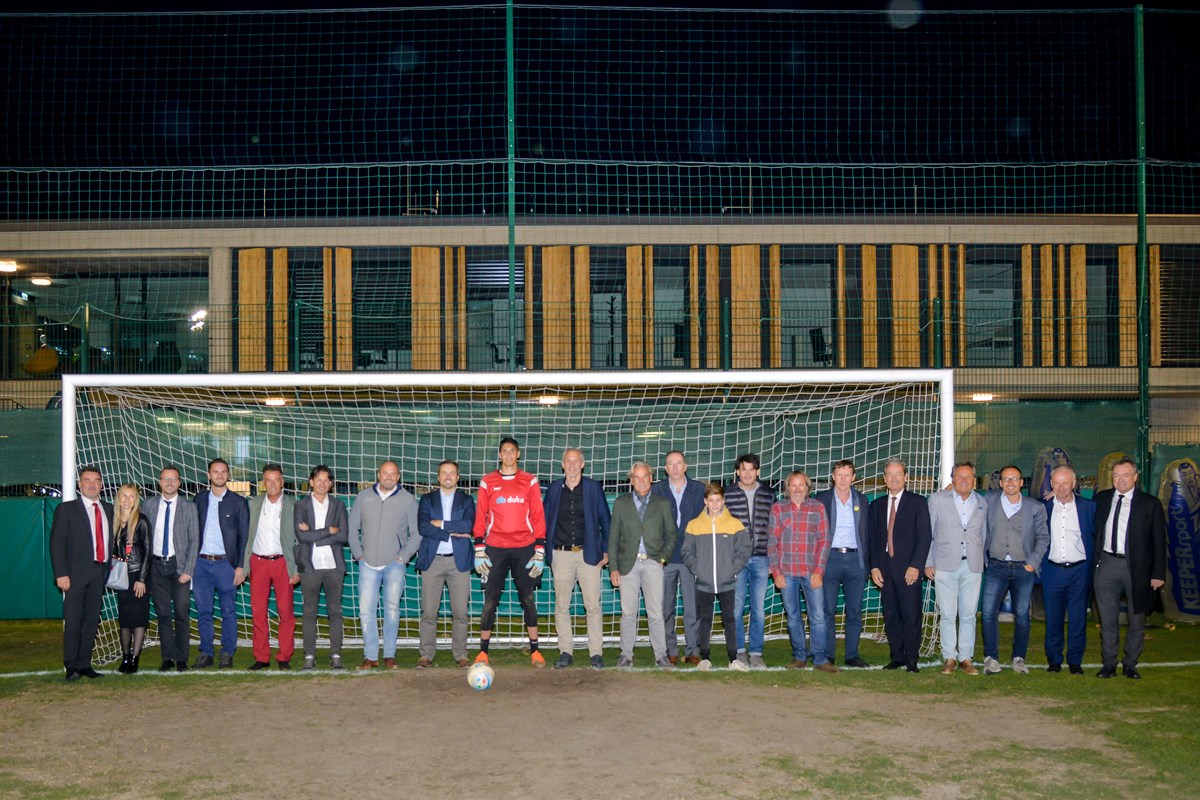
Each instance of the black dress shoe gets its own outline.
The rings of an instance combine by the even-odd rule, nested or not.
[[[908,664],[906,668],[908,673],[919,673],[919,667],[915,664]]]
[[[192,666],[193,669],[204,669],[213,666],[214,660],[212,656],[204,654],[200,654],[196,659]]]
[[[562,669],[570,667],[573,662],[573,657],[571,653],[561,652],[553,667],[555,669]]]
[[[1077,664],[1069,664],[1069,670],[1070,674],[1077,675],[1083,675],[1083,669],[1081,665]]]
[[[176,667],[176,663],[172,660],[168,659],[163,661],[160,666],[159,669],[160,672],[166,672],[174,670]]]
[[[65,680],[71,682],[78,681],[82,677],[79,671],[74,669],[66,669]]]
[[[218,669],[229,669],[233,667],[233,656],[231,655],[222,654],[219,656]]]
[[[1061,663],[1054,664],[1049,664],[1047,668],[1047,672],[1052,673],[1060,673],[1062,669]]]
[[[249,667],[249,671],[257,671],[265,669],[269,669],[271,663],[264,661],[255,661],[253,665]]]
[[[277,662],[277,668],[280,670],[290,670],[290,660],[282,660]]]
[[[869,668],[870,664],[858,656],[850,659],[846,659],[844,663],[847,667],[860,668]]]
[[[188,664],[184,661],[177,661],[175,665],[177,672],[185,672],[189,669]]]
[[[1106,666],[1096,673],[1097,678],[1108,679],[1114,677],[1116,673],[1115,667]]]
[[[898,662],[893,660],[888,662],[887,664],[883,666],[883,670],[896,670],[906,666],[900,662]]]
[[[1131,679],[1140,679],[1141,677],[1140,673],[1136,667],[1124,667],[1123,672],[1124,676]]]
[[[90,679],[95,679],[104,677],[104,675],[90,666],[79,671],[79,674]]]

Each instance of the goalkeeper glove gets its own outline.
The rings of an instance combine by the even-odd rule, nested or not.
[[[525,565],[529,572],[531,578],[537,578],[541,576],[544,568],[544,562],[545,556],[543,547],[536,547],[534,557]]]
[[[474,566],[476,571],[480,576],[483,581],[487,581],[492,564],[490,559],[487,554],[484,546],[476,546],[475,551]]]

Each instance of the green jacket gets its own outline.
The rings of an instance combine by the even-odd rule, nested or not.
[[[651,494],[643,519],[639,519],[632,494],[624,494],[617,498],[613,506],[608,545],[609,566],[622,574],[629,572],[633,569],[637,560],[640,542],[644,539],[648,557],[664,564],[671,558],[678,533],[676,528],[672,503],[661,495]]]

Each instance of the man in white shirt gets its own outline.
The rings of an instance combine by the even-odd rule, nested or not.
[[[294,556],[295,535],[294,498],[283,494],[284,478],[280,464],[268,464],[263,467],[262,478],[266,496],[258,495],[249,500],[250,514],[249,536],[244,559],[244,570],[250,581],[254,663],[249,669],[260,670],[269,667],[271,657],[269,607],[270,594],[274,592],[279,621],[276,660],[279,669],[289,669],[294,647],[295,618],[294,611],[294,586],[300,582]]]
[[[1091,583],[1091,564],[1093,555],[1095,502],[1075,494],[1076,474],[1070,466],[1060,466],[1051,472],[1052,498],[1044,501],[1050,534],[1050,542],[1042,567],[1042,581],[1046,626],[1044,648],[1050,673],[1061,672],[1064,655],[1064,619],[1066,623],[1066,660],[1071,674],[1082,674],[1082,660],[1086,646],[1087,630],[1086,620]]]
[[[330,494],[335,481],[330,468],[323,464],[312,468],[309,478],[311,494],[297,501],[295,508],[296,565],[302,590],[304,670],[315,670],[319,604],[322,588],[325,593],[329,632],[331,670],[344,669],[341,654],[344,631],[342,603],[343,584],[346,571],[344,549],[348,542],[348,514],[341,500]]]
[[[177,467],[168,464],[161,469],[159,478],[160,494],[147,499],[141,510],[152,526],[151,547],[150,589],[158,625],[162,661],[159,671],[187,671],[190,652],[190,626],[191,584],[197,559],[199,540],[197,511],[193,502],[180,494],[181,476]]]
[[[474,568],[473,531],[475,516],[475,504],[473,499],[458,487],[460,474],[457,462],[445,459],[438,466],[438,490],[423,495],[418,504],[418,532],[420,536],[416,565],[421,574],[420,654],[415,668],[424,669],[432,666],[436,652],[437,618],[444,590],[448,589],[452,616],[451,651],[456,664],[461,668],[468,668],[467,647],[471,577]]]

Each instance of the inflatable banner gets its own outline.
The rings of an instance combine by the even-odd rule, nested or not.
[[[1101,460],[1096,477],[1096,484],[1094,488],[1094,493],[1113,488],[1112,481],[1112,469],[1116,461],[1127,455],[1123,452],[1118,451],[1110,453]]]
[[[1064,448],[1053,447],[1041,448],[1036,458],[1034,466],[1028,480],[1027,489],[1030,497],[1044,499],[1050,497],[1052,493],[1050,478],[1052,471],[1059,466],[1073,466],[1071,459]]]
[[[1197,570],[1198,533],[1200,529],[1200,472],[1194,459],[1177,459],[1166,466],[1160,480],[1158,496],[1164,506],[1168,531],[1168,561],[1167,582],[1163,594],[1164,608],[1169,618],[1194,621],[1200,620],[1200,574]]]

